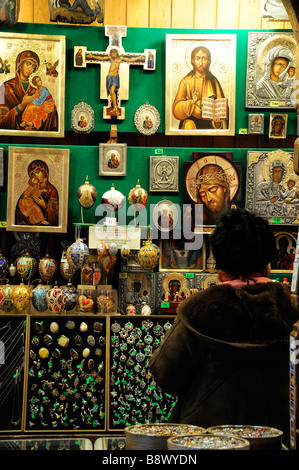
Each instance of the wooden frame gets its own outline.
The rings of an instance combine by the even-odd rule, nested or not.
[[[299,176],[295,175],[293,162],[295,154],[281,150],[277,150],[272,152],[262,151],[248,151],[247,156],[246,198],[246,208],[250,211],[254,212],[258,215],[267,219],[270,224],[276,225],[288,225],[297,226],[299,223],[299,200],[296,194],[299,188]]]
[[[184,272],[186,273],[191,272],[200,272],[205,269],[206,261],[206,248],[205,237],[203,237],[203,242],[202,247],[198,250],[184,250],[184,239],[176,239],[169,237],[166,239],[160,239],[160,246],[159,272],[167,271]]]
[[[236,63],[236,34],[220,34],[214,35],[200,34],[166,34],[166,120],[165,131],[166,135],[235,135],[235,85]],[[205,55],[205,76],[211,79],[206,78],[204,82],[205,91],[203,98],[209,98],[210,106],[221,104],[220,99],[228,101],[223,105],[226,112],[226,119],[223,115],[218,119],[210,120],[211,114],[204,116],[205,105],[202,100],[197,97],[191,96],[193,92],[198,91],[195,87],[195,75],[192,76],[193,60],[193,54],[199,55],[198,47],[204,47],[209,50],[200,52]],[[203,74],[203,70],[197,70],[196,74]],[[216,96],[217,100],[211,99],[211,95]],[[191,103],[197,98],[196,105]]]
[[[99,175],[104,176],[126,176],[127,145],[128,144],[123,144],[111,143],[113,144],[105,143],[99,143]]]
[[[8,181],[7,222],[7,230],[18,231],[51,232],[60,232],[65,233],[67,229],[68,203],[69,165],[69,149],[52,148],[9,147]]]
[[[24,34],[16,33],[4,33],[0,32],[0,58],[9,62],[3,86],[4,102],[0,106],[0,131],[2,135],[16,136],[51,137],[64,137],[65,82],[65,36]],[[25,94],[22,82],[30,83]],[[14,92],[9,94],[9,85],[13,88]],[[29,97],[32,102],[28,103]]]

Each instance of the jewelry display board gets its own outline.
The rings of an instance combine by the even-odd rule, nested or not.
[[[4,430],[8,431],[12,430],[17,431],[21,430],[22,420],[22,407],[23,395],[25,348],[25,325],[26,327],[25,317],[16,316],[12,317],[6,314],[0,316],[0,408],[0,432]]]
[[[33,431],[54,431],[73,432],[77,430],[84,431],[105,431],[105,401],[106,321],[105,317],[86,316],[74,317],[36,316],[30,318],[30,343],[27,403],[26,430]]]
[[[167,422],[177,399],[162,391],[155,381],[148,367],[149,360],[153,353],[159,346],[166,332],[171,326],[173,322],[173,316],[156,316],[108,316],[110,335],[110,357],[107,369],[110,371],[109,390],[109,401],[108,410],[109,420],[108,424],[109,430],[120,430],[129,425],[153,423],[158,422]]]

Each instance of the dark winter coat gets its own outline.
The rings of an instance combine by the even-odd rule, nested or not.
[[[150,367],[156,382],[165,392],[177,397],[178,401],[170,418],[170,422],[194,424],[205,427],[224,424],[265,425],[275,426],[288,434],[289,428],[289,335],[293,325],[299,318],[298,311],[291,304],[289,291],[287,287],[278,282],[267,282],[241,287],[234,287],[228,284],[216,285],[192,295],[178,307],[178,315],[159,348],[153,355],[150,361]]]

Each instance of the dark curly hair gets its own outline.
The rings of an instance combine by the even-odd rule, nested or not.
[[[246,210],[237,208],[227,210],[217,221],[215,228],[211,236],[211,245],[217,268],[236,277],[248,277],[252,274],[264,270],[272,259],[276,251],[275,238],[270,226],[266,220]]]

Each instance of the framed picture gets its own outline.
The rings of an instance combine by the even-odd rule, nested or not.
[[[107,143],[99,143],[99,175],[104,176],[125,176],[126,174],[127,144],[119,144],[115,143],[111,144]]]
[[[77,133],[89,133],[93,130],[94,126],[94,112],[90,105],[89,105],[82,100],[76,105],[73,109],[71,113],[71,126],[73,131]]]
[[[174,313],[176,313],[176,307],[178,303],[186,299],[191,294],[194,287],[194,276],[188,276],[188,273],[184,273],[176,271],[170,272],[159,272],[155,273],[156,277],[156,312],[163,314],[171,313],[168,308],[171,308],[171,303],[175,303]]]
[[[268,18],[272,20],[289,21],[289,17],[282,1],[283,0],[260,0],[261,12],[261,17],[266,18]]]
[[[141,133],[146,135],[150,135],[155,133],[158,129],[160,125],[160,115],[158,111],[155,107],[148,104],[145,104],[138,108],[134,116],[134,123],[137,130]]]
[[[241,197],[241,165],[236,166],[238,162],[234,162],[223,155],[210,153],[203,156],[192,162],[183,162],[184,194],[184,202],[192,205],[194,221],[192,225],[196,227],[200,225],[207,226],[214,226],[217,220],[222,214],[227,209]],[[202,214],[199,213],[202,208]]]
[[[64,137],[65,75],[65,36],[6,33],[0,32],[0,55],[5,65],[5,75],[2,77],[4,81],[0,88],[0,92],[2,97],[0,107],[0,131],[2,135],[39,137]]]
[[[271,272],[293,272],[293,265],[295,257],[296,249],[297,236],[297,232],[293,231],[274,231],[274,234],[276,242],[276,255],[271,263]]]
[[[159,271],[166,271],[187,272],[202,271],[206,265],[206,260],[205,237],[203,237],[203,243],[201,248],[196,250],[186,250],[184,245],[185,239],[176,239],[170,236],[168,238],[160,240],[160,250]]]
[[[270,224],[279,225],[277,224],[295,225],[299,225],[299,200],[298,196],[299,184],[299,176],[295,174],[293,162],[295,154],[281,150],[276,150],[271,152],[263,151],[248,151],[247,156],[246,200],[246,208],[262,217],[266,218]]]
[[[166,135],[176,134],[185,135],[235,135],[235,85],[236,63],[236,34],[219,34],[215,35],[197,34],[166,34],[166,116],[165,131]],[[197,84],[198,82],[203,84],[201,88]]]
[[[153,314],[155,306],[155,273],[139,272],[127,273],[123,276],[120,276],[119,283],[119,297],[120,313],[125,315],[128,307],[134,305],[136,315],[141,314],[141,310],[144,304],[149,305]]]
[[[154,49],[144,49],[145,58],[146,58],[145,64],[144,66],[144,70],[155,70],[156,66],[156,50]]]
[[[149,190],[152,192],[179,192],[179,156],[150,156],[150,173]]]
[[[282,139],[286,138],[287,132],[287,127],[288,115],[286,114],[270,114],[269,133],[269,137],[272,138],[278,139]]]
[[[250,108],[283,109],[294,109],[295,103],[295,71],[296,43],[293,33],[284,32],[274,33],[264,31],[262,32],[248,32],[248,39],[247,65],[246,82],[246,107]]]
[[[212,285],[216,285],[220,283],[217,279],[217,273],[213,274],[209,273],[196,273],[194,283],[195,281],[195,288],[199,290],[202,290],[212,286]]]
[[[4,185],[4,149],[2,148],[0,148],[0,187],[3,187]]]
[[[264,132],[264,114],[249,114],[248,117],[248,134],[263,134]]]
[[[162,232],[169,232],[175,229],[179,221],[180,223],[179,217],[180,215],[176,204],[169,200],[165,199],[156,204],[152,212],[152,217],[153,223],[158,230]]]
[[[57,232],[65,233],[67,229],[68,203],[69,169],[69,150],[56,148],[9,147],[8,172],[7,229],[12,231]]]

